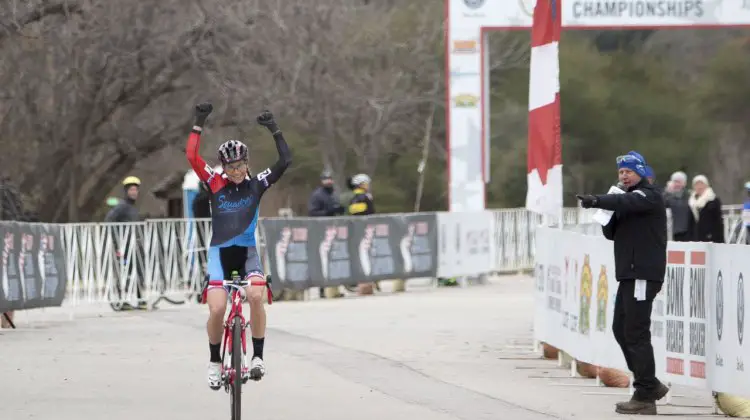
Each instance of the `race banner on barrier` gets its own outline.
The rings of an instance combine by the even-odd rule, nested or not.
[[[59,227],[54,225],[21,223],[17,222],[0,222],[0,236],[3,240],[2,255],[0,259],[0,312],[56,306],[60,306],[64,297],[66,288],[65,260]]]
[[[750,397],[750,376],[744,373],[744,355],[750,354],[750,347],[744,337],[745,303],[750,297],[750,293],[745,286],[745,278],[750,271],[747,245],[669,242],[667,256],[667,269],[662,289],[653,302],[651,329],[657,375],[662,381]],[[563,350],[578,360],[600,366],[628,371],[622,352],[612,334],[612,320],[618,283],[615,277],[613,243],[601,237],[585,235],[558,229],[538,228],[536,233],[535,294],[534,338]]]
[[[747,258],[749,247],[741,245],[711,244],[712,251],[709,260],[710,274],[709,300],[713,321],[708,338],[707,365],[707,375],[713,390],[719,392],[737,393],[736,390],[745,390],[744,395],[750,395],[750,375],[745,372],[744,361],[750,357],[750,345],[745,335],[746,315],[745,305],[750,299],[750,291],[745,283],[750,271],[750,260]]]
[[[378,280],[423,277],[434,277],[437,271],[437,233],[436,218],[434,214],[406,214],[382,216],[273,219],[262,219],[261,224],[266,240],[266,250],[274,283],[282,284],[284,288],[299,290],[314,287],[349,285]]]
[[[666,372],[663,376],[665,380],[686,385],[701,387],[706,387],[706,354],[707,302],[706,267],[709,244],[701,243],[692,243],[670,242],[667,254],[667,269],[662,289],[654,302],[651,319],[659,323],[659,331],[662,335],[653,334],[652,341],[655,351],[657,371]]]
[[[488,211],[480,212],[445,212],[437,213],[437,219],[439,235],[438,247],[439,253],[438,276],[450,278],[460,276],[467,276],[483,274],[493,271],[493,265],[495,253],[492,238],[494,215]]]

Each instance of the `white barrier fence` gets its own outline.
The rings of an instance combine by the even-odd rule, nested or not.
[[[750,375],[745,372],[744,359],[750,359],[750,343],[744,339],[745,303],[750,301],[750,287],[745,287],[744,278],[750,274],[750,249],[745,245],[670,242],[667,255],[668,263],[663,288],[654,302],[651,331],[656,363],[657,375],[662,381],[750,397]],[[611,329],[617,285],[613,253],[613,243],[605,238],[540,226],[536,231],[537,252],[535,266],[536,285],[534,335],[536,340],[547,343],[586,363],[628,371],[621,351],[613,336]]]
[[[159,219],[136,223],[113,224],[107,223],[65,224],[63,234],[68,271],[67,293],[65,305],[75,306],[85,303],[108,303],[119,305],[124,302],[137,303],[136,284],[140,282],[144,300],[151,302],[162,297],[185,300],[201,285],[205,263],[205,239],[210,238],[211,226],[209,219]],[[438,245],[439,277],[473,276],[493,272],[514,272],[533,269],[535,253],[535,228],[543,222],[541,217],[522,209],[504,209],[467,213],[438,213]],[[563,220],[566,229],[584,229],[598,235],[601,229],[590,225],[592,212],[576,208],[569,208],[564,211]],[[727,225],[735,224],[741,215],[731,208],[725,212]],[[259,229],[258,241],[262,249],[264,241]]]

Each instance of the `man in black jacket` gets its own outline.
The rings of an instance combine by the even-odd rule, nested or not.
[[[343,215],[345,211],[338,198],[334,190],[334,181],[331,172],[326,170],[321,173],[320,178],[321,185],[311,194],[308,204],[308,217],[329,217]],[[330,297],[343,297],[343,294],[338,292],[338,287],[328,287]],[[325,288],[319,287],[319,294],[321,298],[325,298]]]
[[[583,208],[597,208],[614,211],[611,221],[603,228],[604,237],[614,242],[616,277],[619,283],[616,297],[612,329],[615,338],[622,350],[629,370],[633,372],[635,391],[631,401],[616,404],[616,412],[623,414],[656,414],[656,401],[664,397],[669,389],[655,377],[655,363],[650,331],[652,303],[662,287],[666,271],[667,227],[666,207],[660,191],[646,179],[646,161],[640,154],[631,151],[626,155],[617,158],[620,186],[626,192],[622,194],[611,194],[578,196]]]
[[[107,213],[105,217],[105,222],[112,223],[120,223],[139,222],[141,219],[139,212],[135,205],[138,198],[141,185],[141,181],[138,177],[132,176],[127,176],[122,182],[124,193],[124,199]],[[142,248],[143,240],[141,236],[141,228],[137,227],[133,227],[136,239],[130,238],[135,247],[133,251],[133,261],[129,270],[134,270],[137,276],[136,289],[136,294],[138,302],[136,309],[147,309],[147,303],[142,296],[142,290],[145,289],[145,281],[142,266],[145,262],[144,254]],[[115,230],[111,230],[119,253],[118,258],[125,262],[129,254],[128,249],[128,239],[125,244],[119,244],[118,236],[114,234]],[[119,292],[123,295],[126,294],[130,287],[131,276],[128,274],[125,288]],[[122,302],[122,310],[128,310],[134,308],[127,302]]]
[[[343,206],[340,204],[339,200],[334,191],[334,182],[330,172],[325,171],[320,175],[321,185],[311,194],[308,205],[308,216],[313,217],[319,217],[343,215],[345,210]]]

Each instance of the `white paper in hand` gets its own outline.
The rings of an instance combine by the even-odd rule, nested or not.
[[[595,221],[605,227],[610,221],[613,215],[613,211],[601,209],[597,209],[593,217]],[[611,186],[607,194],[622,194],[626,192],[615,186]]]

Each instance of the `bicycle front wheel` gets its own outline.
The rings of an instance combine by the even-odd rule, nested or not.
[[[233,318],[232,333],[232,362],[233,378],[230,389],[232,408],[232,420],[241,420],[241,397],[242,375],[242,337],[241,337],[243,328],[241,319],[238,317]]]

